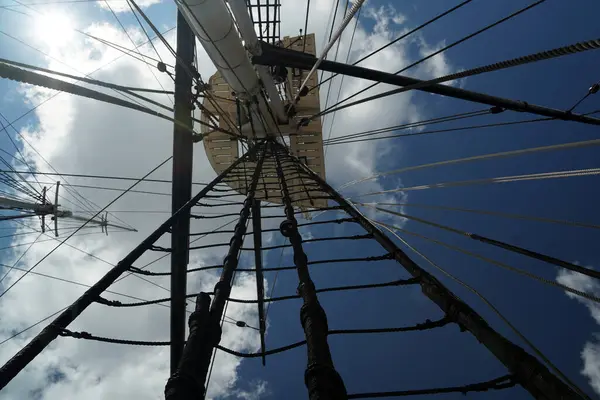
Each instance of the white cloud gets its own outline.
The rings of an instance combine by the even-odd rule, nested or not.
[[[425,79],[435,77],[439,77],[447,75],[453,72],[450,67],[446,58],[442,53],[440,53],[423,62],[420,70],[421,76]],[[420,57],[426,57],[431,54],[436,52],[446,46],[445,42],[438,43],[436,46],[430,46],[422,36],[418,36],[419,45],[419,53]]]
[[[104,0],[106,1],[99,1],[98,4],[100,7],[107,10],[112,9],[116,13],[129,13],[131,9],[130,8],[126,1]],[[148,8],[153,5],[160,4],[163,0],[136,0],[135,2],[140,8],[144,10]]]
[[[171,124],[146,115],[74,96],[60,94],[35,111],[39,124],[21,127],[22,135],[60,172],[141,177],[172,152]],[[168,348],[135,347],[59,338],[3,391],[3,399],[40,398],[46,400],[69,398],[99,399],[112,398],[144,399],[161,397],[168,373]],[[30,274],[0,299],[1,339],[69,304],[83,292],[83,288]],[[136,60],[121,56],[120,52],[96,41],[78,36],[76,40],[44,46],[48,54],[87,74],[105,65],[92,77],[123,85],[155,88],[159,86],[149,68]],[[94,304],[69,328],[102,336],[147,340],[167,340],[169,333],[168,307],[156,306],[135,309],[115,308]],[[417,120],[423,117],[412,101],[412,94],[406,93],[339,112],[330,137]],[[387,157],[397,157],[400,150],[375,141],[353,145],[333,146],[327,151],[327,176],[335,185],[373,174]],[[117,214],[138,229],[140,233],[117,233],[71,238],[68,243],[114,263],[123,257],[163,220],[164,214]],[[92,285],[108,270],[110,265],[63,246],[34,270]],[[404,16],[389,7],[364,14],[375,27],[371,33],[359,24],[350,57],[352,61],[385,44],[407,25]],[[249,391],[237,390],[239,359],[219,352],[209,388],[209,398],[216,398],[230,391],[242,399],[258,398],[267,392],[268,384],[259,382]],[[400,42],[362,63],[366,67],[394,72],[411,61],[408,48],[412,42]],[[170,210],[170,197],[130,193],[112,206],[110,210]],[[256,351],[259,337],[255,331],[225,324],[222,345],[242,351]],[[111,290],[147,299],[169,296],[166,290],[130,276],[112,286]],[[282,34],[295,35],[304,22],[305,5],[289,1],[282,4]],[[132,45],[111,19],[84,28],[90,33],[125,47]],[[332,0],[312,2],[309,29],[322,38],[326,35],[326,24]],[[215,176],[206,159],[202,145],[196,145],[194,161],[194,180],[209,181]],[[40,330],[40,326],[0,346],[0,362],[4,362],[21,348]],[[250,274],[240,274],[231,297],[251,299],[255,296],[256,282]],[[257,326],[255,308],[232,302],[226,312],[231,317]],[[196,273],[189,276],[189,292],[212,289],[217,277],[214,273]],[[30,267],[56,245],[55,240],[34,245],[19,266]],[[222,260],[223,250],[192,253],[191,266],[216,264]],[[25,100],[32,106],[53,95],[54,91],[27,86],[22,88]],[[102,207],[116,196],[115,192],[80,188],[81,192]],[[127,188],[128,183],[68,177],[71,184],[108,186]],[[370,82],[345,78],[342,98],[364,87]],[[203,50],[199,50],[199,69],[205,80],[214,72]],[[424,76],[436,75],[447,62],[441,57],[433,67],[425,66],[415,72]],[[50,168],[29,146],[24,146],[27,158],[45,172]],[[193,223],[192,231],[208,231],[222,224],[221,219]],[[138,185],[137,190],[169,192],[168,185],[146,183]],[[338,59],[345,59],[351,33],[349,28],[342,37]],[[46,59],[48,68],[73,73],[72,69],[53,59]],[[170,77],[152,69],[165,89],[173,89]],[[151,177],[170,179],[171,167],[169,162]],[[376,181],[359,186],[356,191],[379,190],[383,187]],[[201,242],[214,243],[229,240],[226,235],[212,235]],[[150,268],[155,271],[166,271],[169,267],[168,257]],[[145,39],[141,31],[131,28],[128,32],[136,43]],[[168,289],[170,279],[150,277],[151,281]],[[389,86],[380,84],[363,95],[370,95],[388,90]],[[173,62],[165,46],[157,45],[162,57]],[[22,273],[12,272],[3,284],[14,282]],[[341,80],[336,79],[331,87],[331,97],[336,95]],[[142,265],[160,254],[144,255],[138,265]],[[154,99],[170,105],[166,96],[154,95]],[[131,300],[112,294],[104,294],[108,299]],[[9,265],[19,253],[2,258]],[[82,207],[63,202],[65,207],[80,211]],[[145,46],[141,51],[154,57],[152,48]],[[20,236],[19,242],[32,241],[32,236]],[[117,13],[123,11],[115,2],[110,4]],[[327,89],[326,84],[320,94],[324,103]],[[279,240],[266,237],[265,246]],[[69,199],[74,200],[64,188],[60,192]],[[331,121],[325,119],[326,136]],[[171,43],[175,39],[172,33],[167,38]],[[154,0],[140,3],[148,7]]]
[[[600,394],[600,342],[598,336],[599,332],[584,345],[581,355],[584,366],[581,373],[588,378],[590,384],[596,393]],[[600,296],[600,285],[595,279],[579,273],[565,270],[560,270],[558,275],[556,281],[562,284],[583,292],[591,294],[596,296]],[[586,306],[595,322],[600,325],[600,306],[596,303],[569,292],[564,292],[567,296],[580,302]]]
[[[234,395],[238,398],[244,400],[257,400],[262,398],[268,394],[268,387],[267,382],[263,381],[254,382],[251,390],[238,390],[234,391]]]
[[[587,342],[581,354],[584,364],[582,372],[589,380],[590,384],[596,393],[600,393],[600,343],[596,342]]]

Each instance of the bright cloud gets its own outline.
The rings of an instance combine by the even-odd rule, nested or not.
[[[116,13],[127,13],[131,10],[129,6],[126,1],[105,0],[98,2],[99,6],[104,9],[111,9]],[[160,4],[163,0],[136,0],[136,4],[142,9],[146,9],[153,5]]]
[[[589,379],[590,384],[596,393],[600,394],[600,342],[595,334],[585,345],[581,353],[582,360],[584,365],[581,373]],[[576,272],[561,270],[556,278],[557,282],[583,292],[595,295],[600,297],[600,284],[592,278]],[[596,303],[571,293],[565,292],[567,296],[580,302],[586,306],[595,322],[600,325],[600,306]]]

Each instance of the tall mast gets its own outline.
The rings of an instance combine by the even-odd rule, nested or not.
[[[177,59],[175,71],[174,117],[179,124],[174,124],[173,150],[172,191],[172,215],[191,199],[193,154],[192,113],[192,66],[194,55],[195,36],[182,14],[178,10],[177,19]],[[185,337],[186,277],[188,260],[189,236],[189,208],[173,223],[171,238],[172,251],[171,258],[171,356],[170,363],[172,373],[176,369],[182,354]]]

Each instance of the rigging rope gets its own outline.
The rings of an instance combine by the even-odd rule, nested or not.
[[[0,283],[7,277],[12,270],[16,268],[17,265],[21,260],[28,252],[36,243],[37,243],[38,239],[43,235],[40,233],[33,242],[30,243],[28,248],[21,254],[13,264],[0,279]]]
[[[346,58],[345,63],[348,64],[356,32],[360,18],[362,7],[358,12],[356,16],[356,20],[351,37]],[[327,142],[331,136],[334,126],[335,119],[336,113],[333,113],[331,120],[329,131],[327,137],[323,143]],[[342,75],[336,98],[336,102],[339,102],[343,85],[344,80],[346,76]],[[327,153],[328,148],[325,146],[324,153],[324,160]],[[329,97],[329,91],[333,82],[328,86],[327,97]],[[341,39],[338,43],[338,49],[341,42]],[[320,82],[317,86],[318,87],[324,82]],[[326,98],[325,107],[327,104],[327,100]],[[336,60],[337,58],[337,51],[336,53]]]
[[[18,38],[3,31],[0,31],[3,34],[22,44],[23,45],[28,47],[59,63],[68,67],[81,74],[81,72],[62,61],[43,51],[23,41]],[[119,45],[114,45],[102,39],[97,38],[84,32],[74,29],[76,31],[92,38],[108,45],[112,47],[118,46]],[[138,101],[121,92],[116,92],[128,99],[133,101],[139,105],[142,106]],[[35,17],[24,13],[23,14],[35,19]],[[32,9],[43,16],[45,15],[37,11],[37,10]],[[17,0],[13,0],[20,4],[24,4]]]
[[[84,287],[88,288],[92,287],[91,285],[59,277],[42,273],[31,271],[30,274],[47,278]],[[126,297],[132,299],[140,301],[146,301],[145,299],[123,293],[114,291],[108,289],[104,292],[120,296]],[[16,267],[12,268],[23,272],[27,272],[28,270]],[[169,305],[163,304],[155,304],[164,307],[169,307]],[[1,263],[0,266],[9,267]]]
[[[460,164],[468,162],[500,158],[504,158],[526,154],[567,149],[574,149],[600,145],[600,139],[593,139],[584,141],[564,143],[530,148],[493,153],[462,158],[441,161],[402,168],[376,174],[371,176],[348,182],[340,186],[338,190],[341,190],[353,185],[364,182],[376,179],[380,177],[395,174],[440,166]]]
[[[440,183],[401,188],[387,190],[363,194],[356,196],[359,197],[397,192],[411,191],[416,190],[423,190],[435,188],[440,188],[466,186],[493,183],[502,183],[522,181],[551,179],[600,175],[600,168],[591,168],[593,169],[572,170],[530,174],[509,176],[489,178],[460,181],[444,182]]]
[[[20,82],[62,91],[119,106],[132,109],[167,120],[183,127],[185,125],[180,123],[172,118],[145,107],[119,99],[115,97],[64,81],[14,67],[4,63],[0,63],[0,77]]]
[[[41,159],[45,162],[56,172],[57,172],[45,159],[20,133],[14,126],[13,124],[35,110],[39,107],[59,94],[61,91],[57,92],[59,93],[55,93],[24,113],[12,122],[8,122],[9,124],[22,139],[26,143],[39,155]],[[82,204],[83,208],[85,209],[91,205],[93,209],[98,207],[95,203],[91,202],[80,194],[77,190],[67,189],[67,192],[74,196],[75,200]],[[98,68],[91,73],[93,73],[110,64],[118,59],[123,56],[119,56],[114,60]],[[129,225],[117,217],[113,216],[114,217],[121,222],[127,225]],[[81,203],[81,199],[89,205]],[[27,44],[23,42],[26,46],[32,47]],[[3,127],[3,130],[6,131],[5,127]],[[78,31],[81,33],[85,34],[84,32]],[[28,169],[32,169],[28,165]],[[35,50],[40,51],[40,50],[34,48]],[[65,200],[70,202],[70,200],[66,199]],[[36,180],[37,181],[37,177],[34,177]],[[170,30],[170,29],[166,31],[168,32]],[[140,46],[144,44],[143,42]],[[61,195],[60,197],[64,199]],[[89,74],[85,76],[89,76]],[[127,54],[129,53],[124,53]],[[75,79],[78,80],[80,79]],[[131,94],[134,95],[136,94]]]
[[[52,74],[92,84],[103,87],[105,87],[124,92],[131,95],[167,110],[173,111],[173,109],[144,96],[139,95],[132,91],[138,91],[150,93],[165,94],[169,94],[173,92],[163,90],[139,88],[119,85],[106,82],[94,79],[77,76],[49,69],[14,61],[0,58],[0,62],[14,66]]]
[[[116,176],[83,174],[61,173],[42,172],[36,171],[31,173],[24,171],[14,171],[0,170],[0,173],[8,173],[25,174],[38,175],[53,176],[66,177],[89,178],[99,179],[116,180],[137,181],[141,178],[131,177]],[[143,182],[160,183],[165,183],[172,184],[172,180],[154,179],[143,179]],[[192,185],[201,185],[205,186],[209,183],[201,182],[192,182]]]
[[[506,375],[504,376],[487,381],[463,385],[463,386],[437,388],[399,391],[387,392],[376,392],[349,394],[346,399],[375,398],[410,396],[449,393],[460,393],[465,395],[469,392],[485,392],[491,390],[501,390],[511,388],[517,385],[518,382],[513,375]]]
[[[511,266],[501,262],[464,249],[460,247],[449,244],[440,240],[437,240],[399,227],[395,225],[391,225],[380,222],[378,223],[387,227],[431,242],[464,254],[476,258],[507,270],[535,280],[549,286],[553,286],[581,297],[600,304],[600,298],[592,294],[587,293],[562,284],[555,281],[544,278],[519,268]]]
[[[27,111],[11,122],[2,115],[0,114],[8,123],[10,127],[14,130],[16,134],[20,136],[23,141],[29,145],[40,158],[50,166],[53,171],[58,172],[27,140],[26,138],[21,135],[19,131],[15,128],[13,124],[20,120],[47,102],[59,95],[63,91],[58,91],[42,101],[32,108]],[[66,190],[73,195],[82,205],[85,210],[88,206],[80,201],[78,197],[82,199],[93,207],[98,208],[98,206],[81,196],[76,190],[72,192],[70,188]],[[120,56],[107,63],[88,74],[85,76],[89,76],[124,56]],[[163,33],[166,33],[175,28],[170,28]],[[116,217],[116,219],[125,224],[125,222]],[[59,196],[67,201],[72,202],[62,196],[61,196]],[[32,168],[28,166],[28,168],[31,172],[33,174]],[[142,43],[140,46],[144,45],[146,43]],[[5,126],[3,129],[6,132]],[[76,79],[77,82],[80,79]],[[34,174],[34,178],[37,180]]]
[[[419,121],[406,123],[393,126],[375,129],[371,129],[366,131],[341,136],[324,141],[324,145],[335,144],[339,141],[345,142],[350,139],[354,139],[371,136],[382,133],[398,130],[410,129],[428,125],[459,120],[481,116],[492,114],[497,114],[499,110],[498,108],[493,108],[455,114],[427,119]]]
[[[428,319],[424,323],[419,323],[413,326],[384,328],[368,329],[329,330],[327,335],[352,334],[366,334],[389,333],[416,331],[423,331],[442,327],[452,322],[446,316],[440,319],[432,321]],[[104,337],[93,335],[87,332],[77,332],[71,331],[65,328],[61,330],[60,336],[118,344],[146,346],[165,346],[170,345],[171,341],[141,341],[121,339]],[[280,353],[305,345],[307,341],[303,340],[289,345],[261,352],[253,353],[243,353],[218,345],[214,348],[229,354],[242,358],[253,358]]]
[[[412,285],[420,283],[418,278],[410,278],[403,280],[396,280],[388,282],[370,284],[335,287],[316,289],[315,293],[322,293],[342,291],[369,289],[387,287]],[[169,301],[170,297],[131,303],[125,303],[115,300],[109,300],[99,296],[96,302],[107,306],[120,308],[133,307],[138,307],[161,303]],[[256,304],[263,300],[266,303],[272,303],[282,301],[297,299],[301,298],[298,294],[286,296],[264,298],[264,300],[254,299],[247,299],[227,298],[228,302],[244,304]],[[187,294],[185,298],[193,298],[197,297],[199,293]],[[213,296],[215,292],[203,292]]]
[[[464,37],[463,38],[432,53],[427,56],[420,59],[394,73],[396,75],[397,75],[451,48],[472,38],[500,24],[509,20],[530,9],[543,3],[546,0],[539,0],[535,2],[491,24],[490,24],[479,30]],[[324,115],[337,106],[342,103],[361,94],[379,84],[380,83],[376,82],[344,99],[337,104],[329,107],[310,117],[310,120]]]
[[[447,75],[400,88],[391,90],[361,99],[330,110],[320,115],[321,116],[353,106],[385,97],[413,90],[417,90],[437,84],[500,70],[559,57],[566,55],[599,49],[600,47],[600,38],[591,40],[557,48],[491,64]],[[583,99],[575,105],[576,107]],[[573,107],[568,111],[573,111]]]
[[[58,79],[42,75],[29,71],[14,67],[4,63],[0,63],[0,76],[8,79],[70,93],[88,98],[131,109],[164,119],[194,134],[196,133],[184,124],[172,118],[151,109],[118,98]],[[221,128],[217,128],[198,120],[201,124],[209,126],[212,129],[228,134],[234,135],[236,134]]]
[[[469,3],[474,0],[466,0],[456,6],[451,8],[420,25],[405,33],[376,50],[370,53],[351,64],[353,66],[354,66],[376,54],[391,46],[401,40],[425,27],[443,17],[447,15]],[[324,80],[310,90],[316,89],[323,84],[332,79],[339,74],[333,74],[333,75]],[[346,65],[348,62],[346,60]]]
[[[33,324],[14,334],[10,337],[0,342],[0,346],[5,343],[24,333],[58,314],[64,311],[68,306],[67,306],[47,316]],[[102,261],[110,265],[114,265],[97,257],[90,253],[88,253],[69,244],[65,243],[67,246],[75,249],[85,253],[90,256],[97,258]],[[167,256],[162,256],[148,263],[140,268],[138,269],[140,270],[164,258],[169,255],[165,255]],[[121,277],[115,281],[115,283],[133,274],[133,272],[129,272],[128,274]],[[223,227],[232,223],[236,221],[234,219],[228,223],[221,226]],[[40,275],[40,274],[30,270],[30,273]],[[192,243],[203,238],[198,238],[191,242]],[[169,290],[159,285],[159,287],[165,290],[169,291]],[[109,292],[109,290],[106,291]]]
[[[6,135],[18,154],[20,155],[21,159],[19,159],[8,152],[4,150],[1,151],[12,156],[12,158],[20,162],[25,165],[30,172],[33,170],[30,164],[26,162],[22,153],[20,149],[15,142],[8,132],[4,124],[0,119],[0,126]],[[28,186],[32,189],[35,194],[33,197],[37,199],[41,200],[42,195],[38,190],[34,188],[32,184],[25,179],[21,174],[17,174],[21,180],[26,182]],[[2,157],[3,163],[10,169],[8,170],[14,171],[13,165],[9,163]],[[38,180],[34,177],[35,181],[37,182],[39,187],[43,190],[41,185]],[[7,174],[4,174],[7,178],[16,181],[14,178],[10,178]],[[4,115],[0,113],[0,116],[5,119]]]
[[[376,221],[369,219],[372,222],[386,229],[395,237],[410,249],[421,257],[431,265],[449,278],[453,280],[474,294],[500,318],[510,329],[516,335],[533,350],[534,353],[545,362],[547,366],[563,379],[574,391],[587,400],[592,400],[574,383],[550,360],[529,340],[525,337],[523,333],[510,322],[492,303],[474,288],[448,272],[440,266],[408,243],[391,229],[383,225]]]
[[[53,94],[25,112],[11,122],[8,122],[10,126],[19,121],[31,113],[44,104],[53,99],[61,93],[64,93],[61,91],[57,91],[59,92]],[[120,59],[125,55],[128,55],[128,53],[123,53],[125,54],[121,55],[107,63],[97,68],[93,71],[84,76],[88,77],[106,67],[116,61]],[[176,28],[172,27],[161,33],[166,34]],[[146,44],[146,41],[137,46],[136,49]],[[80,81],[77,78],[76,81]],[[15,130],[17,129],[13,127]]]
[[[401,137],[409,137],[426,135],[440,133],[459,131],[463,131],[477,129],[494,127],[518,125],[522,124],[554,120],[554,118],[536,118],[526,120],[507,122],[494,123],[490,124],[473,125],[464,127],[441,129],[437,130],[423,131],[406,134],[400,134],[387,136],[375,137],[365,139],[349,140],[342,140],[334,142],[329,142],[323,144],[325,146],[354,143],[385,139],[389,139]],[[386,130],[378,133],[384,133],[389,131]],[[394,127],[390,127],[390,131],[393,130]]]
[[[63,242],[63,245],[88,256],[112,267],[114,267],[114,264],[104,259],[93,254],[68,243]],[[78,224],[77,226],[64,230],[72,230],[76,231],[75,234],[79,230],[91,228],[96,228],[91,226],[84,227]],[[164,287],[156,283],[142,277],[137,277],[140,279],[152,285],[160,288],[166,290]],[[46,240],[42,240],[38,241],[38,243],[47,241],[52,240],[56,241],[60,241],[59,239],[51,235],[44,233],[44,235],[50,239]],[[96,233],[88,233],[86,234],[78,234],[79,237]],[[32,228],[26,224],[20,223],[20,225],[30,228]],[[120,231],[108,231],[111,232],[122,232]],[[20,245],[14,245],[13,248]]]
[[[273,298],[276,285],[280,270],[277,270],[274,277],[269,294],[268,293],[268,298]],[[269,311],[272,303],[268,302],[266,306],[264,320],[267,321]],[[285,248],[282,248],[282,249],[279,256],[279,260],[277,264],[279,266],[281,266],[285,250]],[[283,243],[284,245],[288,242],[288,238],[286,236]],[[264,269],[263,267],[263,271],[264,273]]]
[[[299,88],[297,94],[293,100],[292,104],[297,104],[300,99],[300,94],[306,86],[308,81],[317,70],[320,65],[327,55],[329,51],[335,43],[341,36],[343,32],[354,16],[363,4],[365,0],[355,0],[351,8],[333,37],[325,47],[316,62],[311,69],[307,74],[303,82]],[[334,24],[335,20],[331,23]]]
[[[329,259],[310,261],[309,260],[308,265],[326,264],[335,263],[360,262],[365,261],[370,262],[388,260],[393,259],[393,255],[389,253],[384,255],[353,258]],[[144,271],[140,268],[132,267],[128,269],[133,273],[139,273],[152,276],[167,276],[171,274],[170,272],[156,272]],[[222,268],[222,264],[194,268],[186,270],[188,273]],[[296,266],[281,266],[279,267],[266,267],[262,269],[263,272],[289,270],[295,270]],[[256,268],[237,268],[237,272],[256,272]],[[161,257],[166,257],[167,255]]]
[[[25,165],[29,171],[29,172],[33,172],[33,169],[29,163],[25,159],[20,149],[17,145],[14,140],[8,132],[7,128],[0,119],[0,126],[2,130],[7,136],[21,158],[21,163]],[[9,122],[1,112],[0,117],[6,120],[10,125],[10,120]],[[34,178],[38,184],[41,190],[42,186],[34,175]],[[30,185],[35,192],[39,193],[34,187]],[[14,169],[11,165],[10,170],[14,172]],[[17,175],[22,178],[20,179],[24,180],[20,174]],[[14,159],[18,160],[17,158],[13,156]],[[6,151],[2,150],[3,152],[7,153]]]
[[[467,232],[438,223],[386,209],[360,203],[353,203],[375,209],[375,210],[412,220],[447,231],[475,240],[501,248],[555,265],[567,269],[598,279],[600,279],[600,272],[571,263],[552,257],[516,246],[475,234]]]
[[[503,217],[513,219],[543,222],[558,224],[577,227],[581,227],[593,229],[600,229],[600,225],[566,220],[560,220],[542,217],[537,217],[533,216],[507,213],[501,212],[453,207],[421,204],[415,203],[392,203],[378,202],[376,203],[369,203],[374,205],[397,206],[403,206],[425,208],[442,210],[455,211],[470,213]],[[354,203],[358,205],[362,203]]]
[[[600,83],[594,83],[588,90],[588,92],[567,111],[571,112],[584,101],[590,96],[597,93],[600,89]]]
[[[170,272],[166,273],[154,273],[143,270],[153,264],[171,255],[168,253],[155,259],[138,268],[133,266],[129,268],[129,272],[115,280],[115,284],[124,279],[130,276],[135,273],[147,275],[153,275],[157,276],[166,275],[170,275]],[[228,226],[238,220],[234,219],[214,229],[212,232],[218,231],[222,228]],[[204,238],[207,234],[190,241],[190,245]],[[168,292],[171,290],[159,286]],[[222,268],[222,265],[218,266]]]
[[[135,11],[132,6],[131,3],[127,2],[128,6],[135,18],[145,35],[148,40],[148,42],[151,46],[158,57],[160,61],[160,62],[164,64],[164,62],[160,54],[154,45],[148,33],[143,25],[135,12]],[[108,4],[107,0],[105,2],[108,6]],[[134,45],[135,47],[135,42]]]
[[[340,1],[335,1],[334,4],[335,5],[332,20],[328,41],[331,41],[335,24]],[[341,38],[337,43],[336,50],[333,60],[337,62],[337,58],[341,42]],[[327,87],[327,93],[325,99],[325,106],[327,106],[330,94],[331,84]],[[346,17],[349,0],[346,0],[346,4],[344,8],[344,14],[342,20]],[[321,81],[316,85],[318,86],[322,83],[325,70],[321,74]],[[304,46],[302,51],[304,54]],[[359,11],[360,13],[360,8]]]
[[[42,262],[58,249],[62,245],[68,240],[72,237],[81,229],[88,224],[91,220],[95,218],[103,212],[111,205],[117,201],[127,193],[127,191],[125,191],[110,202],[91,218],[82,224],[79,228],[69,235],[39,260],[30,267],[26,273],[22,275],[13,283],[8,287],[0,294],[0,298],[3,296],[13,287],[24,277]],[[129,189],[131,189],[134,187],[146,177],[150,175],[161,167],[169,161],[171,160],[172,156],[166,159],[153,169],[137,182],[131,185]]]
[[[46,317],[27,327],[15,333],[9,337],[0,342],[0,346],[4,344],[22,334],[42,323],[62,312],[68,308],[68,306],[65,307],[51,314]]]
[[[307,0],[307,4],[305,21],[303,35],[303,42],[302,53],[304,53],[305,52],[306,42],[307,28],[309,19],[310,1],[311,0]],[[260,7],[258,11],[259,17],[260,15]]]

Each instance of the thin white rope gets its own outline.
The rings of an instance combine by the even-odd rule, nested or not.
[[[567,220],[560,220],[543,217],[530,216],[526,215],[508,213],[493,211],[472,209],[468,208],[452,207],[414,203],[392,203],[382,202],[360,203],[356,202],[355,204],[370,206],[382,205],[385,206],[416,207],[421,208],[454,211],[502,217],[506,218],[531,221],[552,223],[570,226],[590,228],[593,229],[600,229],[600,225]]]
[[[316,71],[327,55],[329,51],[340,37],[347,26],[363,4],[365,0],[356,0],[352,5],[350,10],[335,33],[330,41],[325,47],[314,65],[305,78],[303,82],[298,91],[293,103],[294,105],[298,102],[300,98],[300,94],[305,87],[307,83],[312,76]],[[335,21],[331,22],[335,24]]]
[[[516,150],[474,156],[463,158],[442,161],[403,168],[380,173],[364,178],[348,182],[342,185],[338,190],[341,190],[349,186],[376,179],[380,177],[395,174],[422,169],[447,165],[457,164],[488,159],[500,158],[504,158],[526,154],[565,149],[572,149],[600,145],[600,139],[594,139],[583,141],[566,143]]]
[[[357,195],[356,197],[359,197],[397,192],[401,192],[419,190],[423,190],[435,188],[441,188],[496,183],[502,183],[522,181],[550,179],[576,177],[594,175],[600,175],[600,168],[594,168],[592,169],[588,169],[550,172],[543,173],[519,175],[469,180],[462,181],[446,182],[423,185],[393,189]]]

